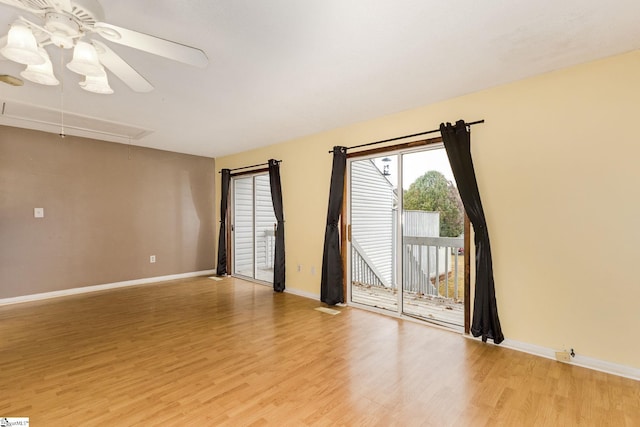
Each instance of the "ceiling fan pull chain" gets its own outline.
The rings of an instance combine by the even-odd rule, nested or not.
[[[60,77],[61,99],[61,128],[60,137],[63,138],[65,137],[64,118],[64,61],[63,63],[64,57],[64,51],[60,49]]]

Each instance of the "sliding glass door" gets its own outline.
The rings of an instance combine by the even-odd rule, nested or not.
[[[464,212],[446,154],[440,143],[420,150],[402,151],[362,158],[351,159],[348,166],[349,182],[349,284],[348,295],[350,303],[369,307],[395,314],[414,317],[458,329],[464,327]]]
[[[233,275],[271,283],[273,279],[273,271],[275,248],[275,231],[276,221],[271,198],[269,176],[265,173],[253,175],[232,178],[232,252]]]

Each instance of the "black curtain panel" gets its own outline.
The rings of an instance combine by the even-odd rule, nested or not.
[[[444,144],[465,210],[474,228],[476,253],[476,275],[475,294],[471,332],[474,337],[481,336],[483,341],[491,338],[497,345],[504,340],[498,316],[492,265],[492,259],[489,236],[471,156],[470,145],[470,134],[464,121],[459,119],[454,126],[449,123],[439,125]]]
[[[329,305],[333,305],[344,302],[343,281],[344,276],[341,253],[339,229],[339,220],[342,208],[345,172],[346,168],[346,148],[337,146],[333,148],[333,165],[331,179],[324,247],[323,256],[321,287],[321,301]]]
[[[227,253],[226,248],[226,218],[228,203],[228,197],[230,182],[230,169],[222,169],[221,174],[221,193],[220,216],[220,224],[218,248],[218,254],[216,275],[223,276],[227,274]]]
[[[270,184],[272,201],[277,223],[275,235],[274,275],[273,282],[273,289],[277,292],[283,292],[285,289],[285,236],[284,217],[279,162],[271,158],[268,162]]]

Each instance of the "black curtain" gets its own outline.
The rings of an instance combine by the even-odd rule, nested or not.
[[[221,174],[221,193],[220,216],[220,226],[218,248],[218,254],[216,275],[223,276],[227,274],[227,270],[226,231],[226,219],[230,181],[230,169],[222,169]]]
[[[329,305],[333,305],[344,302],[343,281],[344,276],[341,253],[339,229],[339,218],[342,210],[344,183],[346,164],[346,148],[337,146],[333,148],[333,165],[331,179],[324,247],[323,256],[321,287],[321,301]]]
[[[273,281],[273,289],[277,292],[283,292],[285,289],[285,239],[284,216],[282,198],[282,194],[279,162],[271,158],[268,162],[269,175],[272,201],[277,223],[275,234],[274,276]]]
[[[454,127],[449,123],[439,125],[444,144],[465,210],[474,229],[476,253],[476,277],[473,315],[471,329],[472,335],[476,337],[481,336],[484,343],[488,339],[492,339],[497,345],[504,340],[498,316],[493,273],[489,235],[478,188],[470,148],[470,134],[464,121],[459,119]]]

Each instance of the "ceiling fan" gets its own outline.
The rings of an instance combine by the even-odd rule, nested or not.
[[[102,22],[104,15],[103,9],[97,0],[0,0],[0,2],[17,8],[37,16],[43,23],[38,24],[22,17],[13,22],[8,34],[0,40],[0,54],[8,59],[28,66],[19,74],[24,78],[33,82],[48,85],[60,84],[53,72],[51,61],[45,47],[51,45],[64,49],[73,49],[73,59],[67,64],[67,68],[86,77],[79,85],[84,89],[92,92],[105,94],[114,93],[108,83],[105,67],[134,91],[139,92],[148,92],[154,89],[149,82],[104,43],[90,36],[96,34],[107,40],[193,66],[205,68],[209,60],[203,50]]]

